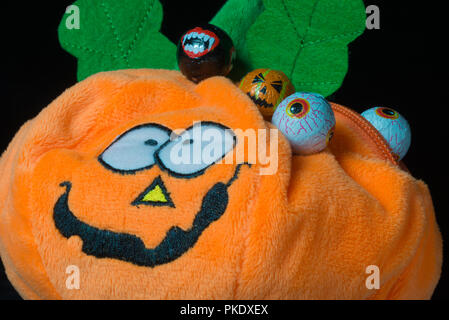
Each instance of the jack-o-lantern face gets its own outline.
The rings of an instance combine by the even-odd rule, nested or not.
[[[267,118],[271,117],[279,104],[283,99],[295,92],[294,86],[288,78],[283,72],[269,69],[256,69],[245,76],[240,83],[240,87],[253,101],[257,106],[262,114]]]
[[[140,125],[126,132],[116,140],[99,156],[99,162],[107,169],[118,174],[131,174],[157,166],[171,176],[190,179],[205,173],[206,169],[222,158],[235,147],[236,138],[231,130],[219,124],[211,122],[203,122],[189,129],[174,139],[170,141],[171,130],[158,124],[152,124]],[[203,231],[224,214],[228,204],[228,189],[237,178],[242,164],[238,164],[232,177],[226,182],[216,182],[201,199],[201,207],[195,215],[191,228],[184,230],[176,226],[171,228],[160,243],[154,248],[148,249],[140,237],[132,234],[107,230],[102,230],[81,220],[71,210],[69,204],[70,193],[73,187],[71,182],[67,181],[60,183],[66,190],[56,203],[53,216],[56,227],[66,239],[77,235],[83,242],[82,250],[85,254],[100,258],[111,258],[129,262],[141,266],[153,267],[170,262],[178,258],[195,245]],[[146,189],[142,191],[134,201],[130,202],[130,206],[146,205],[156,207],[165,206],[177,208],[159,174]],[[184,162],[178,162],[178,154],[185,146],[184,155],[192,156]],[[206,160],[202,152],[206,147],[214,151]],[[210,141],[202,141],[206,131],[209,137],[215,137]],[[202,155],[195,163],[193,158],[195,154]]]

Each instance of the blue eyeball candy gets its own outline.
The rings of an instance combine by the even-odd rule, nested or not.
[[[383,107],[374,107],[360,114],[371,123],[380,133],[385,139],[394,153],[400,161],[406,154],[411,144],[411,129],[406,119],[396,111],[392,109]]]
[[[297,92],[291,95],[282,101],[276,109],[272,118],[272,122],[284,135],[290,142],[292,149],[295,154],[301,154],[305,155],[319,152],[325,149],[330,141],[333,135],[335,127],[335,117],[331,107],[324,97],[318,94]]]

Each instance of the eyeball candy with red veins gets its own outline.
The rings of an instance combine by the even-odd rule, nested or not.
[[[210,24],[206,24],[187,31],[181,38],[178,44],[177,51],[177,58],[180,71],[190,80],[196,83],[213,76],[225,76],[231,71],[235,57],[235,49],[232,40],[226,32],[219,28]]]
[[[392,109],[383,107],[374,107],[360,114],[371,123],[380,133],[385,139],[396,156],[400,160],[406,155],[411,143],[411,129],[406,119],[396,111]]]
[[[290,142],[292,149],[295,154],[301,154],[305,155],[320,152],[326,148],[333,136],[335,128],[335,117],[331,107],[324,97],[318,94],[297,92],[284,99],[278,106],[273,115],[272,122],[284,135]]]

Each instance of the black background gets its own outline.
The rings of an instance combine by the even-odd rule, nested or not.
[[[409,120],[413,133],[412,146],[404,161],[415,177],[422,179],[429,185],[433,197],[438,222],[444,239],[449,232],[449,216],[446,156],[444,152],[448,141],[448,120],[446,93],[447,80],[443,75],[443,56],[447,51],[444,44],[446,40],[442,10],[432,2],[388,1],[365,0],[366,5],[374,4],[379,6],[381,13],[381,30],[366,30],[364,34],[350,45],[350,69],[342,88],[329,99],[361,112],[368,108],[379,105],[392,107],[400,112]],[[66,7],[74,1],[16,2],[3,1],[1,5],[1,34],[2,54],[0,74],[2,100],[0,118],[0,153],[4,150],[22,124],[27,120],[35,116],[47,105],[67,88],[76,83],[76,60],[60,48],[57,36],[57,28]],[[210,20],[223,4],[225,0],[181,1],[161,1],[164,7],[163,33],[174,42],[191,26]],[[0,299],[20,299],[8,281],[2,268],[0,268]],[[449,276],[444,263],[441,280],[434,294],[434,299],[448,299]],[[446,247],[445,256],[449,255]]]

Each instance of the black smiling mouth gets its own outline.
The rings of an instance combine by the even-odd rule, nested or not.
[[[253,102],[257,105],[261,107],[268,108],[273,108],[274,106],[273,104],[269,103],[268,103],[264,100],[260,98],[256,98],[249,93],[247,93],[248,97],[250,97]]]
[[[191,229],[185,230],[175,226],[170,229],[160,244],[154,248],[148,249],[140,238],[134,235],[99,229],[79,220],[71,211],[68,204],[69,195],[72,188],[71,182],[63,182],[60,186],[66,188],[65,193],[60,196],[55,205],[53,215],[56,228],[67,239],[73,236],[79,236],[83,242],[82,250],[85,254],[99,258],[111,258],[132,263],[139,266],[153,267],[171,262],[177,259],[194,246],[205,229],[212,223],[218,220],[225,213],[229,200],[228,189],[237,178],[243,164],[239,164],[236,169],[234,175],[227,184],[219,182],[212,187],[203,198],[201,208],[195,217]]]

